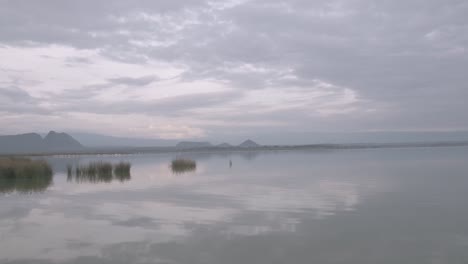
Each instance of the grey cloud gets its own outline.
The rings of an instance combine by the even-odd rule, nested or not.
[[[51,113],[50,111],[40,106],[40,99],[32,96],[26,91],[18,87],[12,86],[7,87],[0,87],[0,111],[11,113],[20,114],[24,113],[45,114]]]
[[[135,78],[129,77],[125,77],[111,78],[107,80],[107,82],[100,83],[88,85],[81,87],[81,89],[67,89],[57,94],[49,94],[54,97],[65,100],[86,100],[94,97],[100,94],[107,89],[114,87],[116,85],[125,85],[131,87],[136,87],[145,86],[152,83],[161,80],[155,75],[149,75]]]
[[[93,97],[99,94],[102,89],[107,88],[110,86],[107,84],[101,84],[99,85],[90,85],[78,90],[76,89],[67,89],[58,94],[50,94],[57,99],[64,100],[66,101],[69,100],[88,100]]]
[[[92,64],[93,62],[90,58],[84,57],[68,57],[67,59],[66,57],[65,63],[68,64],[74,65],[75,64]]]
[[[355,0],[311,1],[307,0],[275,1],[258,0],[245,2],[219,10],[206,1],[132,1],[118,0],[110,2],[85,0],[72,2],[52,1],[20,1],[0,2],[0,44],[13,45],[19,43],[61,44],[81,48],[99,49],[100,54],[119,61],[143,64],[151,60],[159,60],[184,66],[188,70],[182,75],[183,81],[213,79],[227,84],[238,90],[270,88],[284,89],[291,85],[314,90],[310,84],[317,79],[354,90],[366,101],[372,102],[372,107],[380,110],[375,114],[353,119],[354,124],[348,123],[344,118],[333,120],[349,129],[364,128],[391,128],[396,129],[454,127],[468,128],[468,122],[464,115],[468,110],[464,100],[467,96],[468,77],[465,72],[468,62],[468,2],[460,0],[414,0],[403,2],[388,0],[379,1]],[[143,103],[131,100],[114,106],[120,112],[156,112],[214,105],[209,99],[205,102],[189,97],[157,102]],[[155,82],[147,75],[140,78],[118,77],[110,79],[108,83],[142,86]],[[232,70],[248,64],[266,71],[237,71]],[[295,76],[294,80],[285,80],[281,78],[285,71]],[[299,112],[290,119],[311,120]],[[162,45],[148,45],[151,40]],[[282,120],[281,114],[270,118]]]
[[[160,80],[160,78],[155,75],[148,75],[150,76],[135,77],[137,78],[129,77],[120,77],[108,79],[109,82],[113,84],[122,84],[130,86],[145,86],[152,83]]]
[[[31,101],[34,99],[33,98],[29,93],[22,89],[17,87],[9,86],[11,87],[0,87],[0,97],[2,97],[7,100],[20,101]]]
[[[186,114],[192,110],[220,105],[240,98],[243,94],[236,91],[227,91],[225,92],[201,93],[196,94],[176,96],[162,99],[146,100],[139,100],[129,99],[110,103],[93,100],[88,100],[84,102],[77,100],[70,100],[62,102],[56,109],[56,111],[67,111],[82,112],[104,114],[142,114],[168,116],[178,116]]]
[[[115,19],[125,15],[137,14],[143,11],[153,13],[168,14],[192,7],[203,6],[205,1],[196,0],[154,1],[143,0],[131,1],[122,0],[102,1],[94,1],[90,0],[67,2],[52,0],[33,2],[23,0],[15,1],[4,0],[0,4],[0,41],[7,43],[20,43],[27,44],[32,41],[43,44],[48,44],[52,43],[69,45],[81,48],[95,48],[101,45],[107,45],[110,41],[114,43],[124,43],[129,40],[116,31],[123,30],[129,30],[138,35],[140,23],[120,23]]]

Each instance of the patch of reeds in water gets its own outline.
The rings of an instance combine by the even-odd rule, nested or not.
[[[130,175],[131,165],[129,162],[120,162],[115,165],[113,171],[114,173],[114,177],[121,181],[129,180],[130,179]]]
[[[178,158],[173,160],[172,159],[171,165],[172,166],[170,166],[173,173],[178,174],[193,171],[195,171],[197,166],[195,161],[190,159],[184,159]]]
[[[109,162],[92,162],[88,164],[75,166],[74,170],[72,165],[67,166],[67,181],[84,182],[98,183],[101,182],[111,182],[117,180],[122,182],[130,180],[131,176],[130,172],[131,164],[127,162],[120,162],[115,165]]]
[[[52,184],[53,176],[53,171],[50,165],[46,162],[42,160],[34,160],[27,158],[0,158],[0,193],[7,193],[12,192],[27,193],[40,192],[44,191]]]

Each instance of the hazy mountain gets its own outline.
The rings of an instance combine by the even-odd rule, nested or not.
[[[178,142],[174,140],[156,139],[139,138],[117,137],[98,134],[73,132],[75,133],[69,133],[82,144],[89,147],[145,147],[163,146],[165,147],[170,146],[174,146]]]
[[[234,147],[230,144],[226,143],[222,143],[215,146],[218,147],[225,148]]]
[[[294,145],[317,144],[341,144],[364,143],[404,143],[427,142],[435,142],[468,141],[468,131],[436,132],[432,131],[404,132],[389,132],[382,131],[378,132],[297,132],[291,132],[290,136],[286,137],[282,134],[273,133],[257,133],[254,140],[261,140],[262,145]],[[222,142],[226,141],[235,142],[241,142],[253,135],[247,134],[233,137],[229,135],[211,137],[209,141],[218,142]]]
[[[0,153],[22,153],[29,152],[33,150],[41,150],[41,151],[45,149],[45,144],[42,138],[39,134],[33,133],[26,133],[28,134],[10,135],[0,136]]]
[[[5,154],[36,153],[44,152],[65,151],[73,151],[82,149],[83,147],[79,142],[69,135],[65,133],[57,133],[51,130],[44,139],[39,134],[35,133],[31,133],[15,135],[10,135],[0,136],[0,153]]]
[[[84,147],[78,141],[71,136],[65,133],[58,133],[54,131],[50,131],[43,140],[48,150],[60,151],[65,150],[76,150]]]
[[[186,141],[182,141],[177,144],[176,147],[181,148],[197,148],[212,147],[213,145],[209,142],[204,142]]]
[[[248,148],[259,147],[260,145],[253,141],[249,139],[245,141],[240,144],[239,147],[246,148]]]

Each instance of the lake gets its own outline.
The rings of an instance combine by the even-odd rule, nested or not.
[[[45,157],[55,171],[50,185],[20,193],[0,187],[0,227],[0,263],[110,263],[114,264],[147,263],[214,264],[255,263],[259,264],[284,263],[390,263],[468,263],[468,147],[441,147],[437,148],[411,148],[259,152],[156,154],[112,156],[93,156]],[[116,163],[122,161],[131,162],[131,176],[122,178],[79,178],[67,174],[67,165],[85,164],[97,161]],[[179,171],[171,170],[171,161],[176,158],[196,161],[196,168]]]

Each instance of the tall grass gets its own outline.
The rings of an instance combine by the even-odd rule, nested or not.
[[[72,173],[72,171],[73,167],[71,165],[67,165],[67,176],[70,177],[71,177]]]
[[[114,167],[114,175],[118,180],[123,181],[130,179],[130,174],[131,164],[128,162],[118,162]]]
[[[90,182],[94,183],[103,182],[111,182],[114,180],[125,181],[130,180],[131,177],[130,172],[131,164],[126,162],[121,162],[114,165],[109,162],[92,162],[88,164],[76,166],[73,175],[73,166],[69,165],[67,167],[67,176],[68,181],[83,182]]]
[[[11,192],[28,193],[45,191],[52,183],[53,173],[51,166],[46,162],[42,160],[34,160],[26,158],[0,158],[0,192],[6,193]]]
[[[177,174],[182,173],[193,171],[197,170],[196,169],[196,163],[194,160],[177,158],[177,159],[172,160],[171,164],[170,168],[171,167],[172,172]]]

